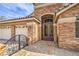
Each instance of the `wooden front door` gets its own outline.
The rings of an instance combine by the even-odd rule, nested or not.
[[[52,41],[53,41],[53,24],[52,19],[48,19],[44,21],[46,22],[43,23],[43,40]]]

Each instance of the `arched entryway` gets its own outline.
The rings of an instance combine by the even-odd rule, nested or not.
[[[53,15],[49,14],[45,14],[47,15],[43,15],[41,18],[42,22],[42,39],[45,40],[49,41],[53,41]]]

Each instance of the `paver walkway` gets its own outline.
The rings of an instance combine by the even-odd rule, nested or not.
[[[61,48],[54,47],[54,55],[57,56],[79,56],[79,51],[69,50]]]
[[[14,54],[13,56],[79,56],[79,51],[75,51],[69,50],[64,49],[55,47],[54,43],[52,42],[54,41],[46,41],[40,40],[42,41],[39,41],[36,43],[32,45],[28,46],[27,46],[23,49]]]
[[[51,56],[52,55],[53,57],[54,50],[53,45],[53,41],[46,41],[40,40],[42,41],[39,41],[36,43],[32,45],[26,47],[13,55],[14,56],[48,56],[46,55]]]

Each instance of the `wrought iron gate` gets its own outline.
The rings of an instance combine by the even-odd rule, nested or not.
[[[9,55],[9,56],[15,53],[21,49],[28,45],[28,40],[26,36],[24,35],[15,35],[15,36],[11,38],[11,39],[6,42],[7,46],[7,55]]]

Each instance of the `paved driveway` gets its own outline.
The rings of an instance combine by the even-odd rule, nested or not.
[[[54,46],[53,41],[46,41],[40,40],[42,41],[39,41],[36,43],[32,45],[26,47],[13,55],[16,56],[51,56],[52,55],[53,56],[54,51],[53,44]]]

